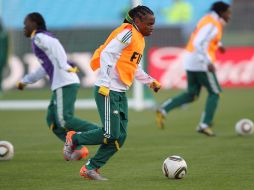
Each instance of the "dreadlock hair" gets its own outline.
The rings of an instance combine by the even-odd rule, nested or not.
[[[146,6],[138,5],[140,6],[135,7],[128,12],[127,15],[124,20],[124,23],[128,23],[132,24],[135,18],[139,18],[142,22],[143,17],[148,14],[153,15],[154,15],[153,11],[149,8]]]
[[[222,13],[226,11],[227,11],[227,10],[230,6],[230,5],[222,1],[218,1],[218,2],[213,3],[210,9],[211,11],[215,11],[220,17]]]
[[[36,23],[37,25],[37,29],[40,30],[44,30],[46,31],[47,29],[45,21],[43,17],[40,13],[36,12],[35,12],[28,14],[27,17],[28,18],[32,21]]]

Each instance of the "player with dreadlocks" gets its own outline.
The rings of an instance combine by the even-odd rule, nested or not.
[[[49,127],[59,139],[65,142],[67,131],[85,131],[98,128],[100,128],[94,124],[74,117],[74,106],[80,83],[80,81],[76,73],[78,68],[73,66],[67,61],[67,57],[64,49],[58,40],[50,33],[47,30],[45,21],[41,14],[35,12],[27,15],[24,21],[24,35],[32,40],[32,48],[41,65],[37,70],[24,76],[22,80],[17,83],[17,89],[23,90],[26,85],[33,83],[47,76],[49,77],[52,93],[50,104],[48,107],[47,122]],[[88,149],[84,146],[77,146],[70,156],[64,158],[67,160],[78,160],[87,156],[88,154]]]
[[[103,127],[101,130],[96,130],[82,133],[68,132],[64,149],[66,154],[74,150],[75,146],[91,144],[90,138],[91,139],[97,140],[97,144],[101,144],[97,152],[80,170],[80,175],[87,179],[100,180],[106,180],[106,178],[100,175],[98,171],[120,148],[123,144],[127,136],[128,108],[126,92],[132,84],[135,78],[144,84],[146,84],[156,92],[161,88],[160,83],[144,72],[140,64],[139,65],[145,45],[144,36],[148,36],[152,34],[155,21],[154,13],[147,6],[137,6],[129,11],[122,25],[115,29],[110,35],[104,44],[99,47],[95,52],[91,61],[91,68],[95,70],[99,69],[98,78],[95,84],[95,99]]]

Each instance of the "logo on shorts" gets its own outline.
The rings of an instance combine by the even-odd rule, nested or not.
[[[119,114],[119,111],[118,110],[114,110],[113,113],[114,114]]]

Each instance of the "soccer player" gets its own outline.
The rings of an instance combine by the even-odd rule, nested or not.
[[[99,70],[98,77],[95,86],[95,99],[103,127],[104,128],[88,132],[76,133],[71,131],[67,134],[64,152],[68,155],[76,146],[92,144],[101,144],[97,152],[80,170],[80,175],[87,179],[100,180],[106,180],[106,178],[100,175],[98,171],[120,148],[123,144],[127,135],[128,113],[128,108],[126,92],[132,84],[135,78],[144,84],[146,84],[156,92],[161,88],[160,83],[144,72],[140,64],[139,64],[142,57],[145,44],[144,36],[148,36],[152,34],[154,27],[155,20],[154,13],[147,6],[137,6],[129,11],[122,25],[121,25],[112,32],[104,44],[99,47],[95,52],[91,61],[91,68],[94,70]]]
[[[201,87],[205,87],[207,89],[208,93],[205,109],[202,115],[200,123],[197,128],[197,131],[206,135],[211,136],[215,135],[211,128],[214,116],[217,106],[219,98],[221,92],[221,88],[218,82],[215,72],[215,68],[213,64],[216,61],[215,54],[218,47],[223,53],[225,50],[221,44],[221,40],[223,32],[223,25],[228,22],[231,16],[231,12],[230,5],[221,1],[214,3],[211,7],[211,12],[204,16],[198,23],[195,29],[190,38],[186,48],[186,53],[183,61],[185,69],[187,73],[187,82],[188,84],[187,91],[175,97],[169,99],[162,104],[157,110],[156,115],[157,124],[159,128],[163,128],[164,126],[166,114],[173,109],[182,105],[193,101],[197,99],[201,91]]]
[[[47,123],[49,127],[58,138],[65,142],[67,131],[86,131],[98,128],[96,125],[91,123],[74,117],[74,106],[80,85],[80,81],[76,73],[77,71],[77,67],[75,67],[67,61],[67,57],[63,47],[57,38],[47,31],[46,24],[41,14],[35,12],[27,15],[24,21],[24,35],[32,40],[32,49],[41,64],[41,66],[35,71],[24,76],[22,80],[17,83],[17,89],[23,90],[26,85],[33,83],[47,76],[49,78],[51,86],[52,94],[50,103],[48,107],[47,119]],[[88,149],[84,146],[77,146],[73,152],[69,157],[65,157],[66,160],[78,160],[87,156],[88,154]]]

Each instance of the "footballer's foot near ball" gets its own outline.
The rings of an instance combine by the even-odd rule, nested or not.
[[[216,136],[214,132],[212,131],[211,127],[202,128],[199,126],[198,125],[197,132],[207,135],[205,136],[214,137]]]

